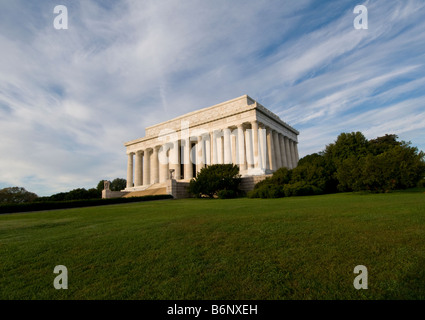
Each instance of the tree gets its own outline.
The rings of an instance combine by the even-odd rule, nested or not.
[[[337,168],[345,159],[355,156],[353,157],[361,158],[369,153],[368,146],[369,146],[369,142],[364,135],[360,132],[353,132],[351,133],[341,133],[335,142],[326,146],[324,154],[328,161],[332,161]]]
[[[394,185],[394,189],[403,189],[415,187],[420,180],[425,176],[425,163],[424,158],[425,156],[423,152],[419,152],[416,147],[411,147],[409,143],[403,142],[399,145],[396,145],[387,151],[377,156],[376,159],[381,159],[385,166],[383,167],[386,171],[387,179],[393,181]]]
[[[0,190],[0,203],[4,204],[5,203],[23,203],[35,201],[38,197],[36,194],[28,191],[24,188],[20,187],[9,187]]]
[[[425,174],[425,154],[404,141],[397,141],[397,135],[389,134],[368,141],[361,132],[341,133],[335,142],[328,145],[324,151],[306,156],[300,160],[298,166],[291,170],[283,168],[276,171],[273,176],[257,184],[249,196],[254,197],[271,198],[287,196],[341,192],[366,190],[373,192],[386,192],[396,189],[404,189],[422,185]]]
[[[290,183],[295,183],[303,181],[307,184],[314,186],[319,189],[326,193],[332,193],[337,191],[337,186],[338,182],[334,176],[335,174],[335,167],[331,161],[328,161],[324,154],[325,153],[316,153],[314,154],[305,156],[304,158],[300,159],[298,166],[292,170],[292,178]]]
[[[104,189],[104,181],[106,180],[100,180],[96,188],[99,193],[102,194],[102,192]],[[112,183],[109,180],[110,184]]]
[[[372,140],[373,147],[370,149],[370,153],[360,159],[354,156],[344,160],[338,168],[336,176],[339,182],[339,191],[355,191],[366,190],[374,192],[386,192],[396,189],[403,189],[415,187],[425,174],[425,170],[424,153],[415,148],[411,147],[408,143],[395,141],[395,135],[385,135],[387,136]]]
[[[78,188],[72,190],[68,192],[63,192],[51,195],[52,196],[48,197],[39,198],[39,201],[69,201],[82,200],[97,199],[101,198],[101,192],[96,188],[92,188],[87,190],[84,188]]]
[[[126,179],[119,178],[115,178],[111,183],[110,187],[111,191],[120,191],[125,189],[127,184]]]
[[[393,134],[386,134],[386,135],[369,141],[369,152],[373,154],[374,155],[378,155],[383,153],[391,149],[396,146],[400,146],[404,143],[402,142],[397,141],[398,137],[397,135]]]
[[[87,190],[83,188],[78,188],[68,192],[65,196],[64,200],[66,201],[77,200],[86,200],[96,198],[98,198],[97,189],[89,189],[92,191]]]
[[[274,172],[273,176],[262,181],[256,185],[253,191],[248,194],[249,197],[270,198],[275,198],[289,196],[306,195],[321,194],[327,192],[332,192],[335,184],[332,179],[332,174],[327,172],[327,168],[325,160],[322,154],[318,154],[316,153],[300,159],[299,164],[296,168],[290,170],[286,168],[281,168]]]
[[[53,194],[53,195],[49,197],[49,201],[65,201],[67,196],[68,192],[59,192],[61,193]]]
[[[126,180],[121,178],[117,178],[112,181],[113,182],[109,181],[111,191],[120,191],[126,188]],[[96,188],[100,195],[101,195],[103,190],[104,190],[104,181],[106,180],[100,180]]]
[[[224,198],[233,197],[237,196],[242,192],[238,189],[241,179],[239,173],[239,168],[237,165],[229,164],[216,164],[204,168],[198,173],[197,177],[191,180],[189,186],[188,191],[197,197],[206,196],[212,198],[219,195]]]

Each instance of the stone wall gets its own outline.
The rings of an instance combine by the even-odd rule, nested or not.
[[[240,189],[246,192],[253,190],[255,185],[259,182],[264,180],[268,177],[270,177],[273,175],[259,175],[257,176],[253,176],[243,177],[240,185]]]
[[[102,198],[105,199],[116,198],[120,198],[129,193],[129,192],[116,191],[106,190],[102,190]]]
[[[175,199],[179,199],[190,198],[192,197],[187,190],[188,185],[189,187],[189,182],[175,181],[177,180],[173,179],[171,180],[167,180],[167,185],[166,190],[167,194],[171,194],[174,198]]]

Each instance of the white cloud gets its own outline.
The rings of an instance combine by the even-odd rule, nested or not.
[[[340,2],[320,4],[310,1],[224,1],[174,0],[154,1],[123,0],[111,2],[66,0],[63,4],[69,6],[69,30],[58,31],[53,28],[54,1],[35,2],[11,1],[0,4],[0,45],[2,52],[0,63],[0,151],[0,186],[19,185],[40,194],[49,194],[81,187],[94,187],[100,179],[125,177],[126,162],[124,142],[144,136],[144,127],[248,93],[300,131],[300,155],[322,150],[325,144],[332,142],[342,130],[364,130],[369,135],[381,135],[391,128],[424,148],[425,143],[422,139],[423,111],[416,107],[423,103],[424,61],[425,44],[422,40],[425,27],[423,20],[424,4],[420,1],[366,1],[369,11],[369,30],[365,32],[354,30],[351,2]]]

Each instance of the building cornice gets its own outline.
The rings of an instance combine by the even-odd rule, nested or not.
[[[300,134],[299,132],[282,120],[275,114],[247,95],[244,95],[237,98],[227,101],[205,108],[194,111],[188,113],[146,128],[146,137],[140,138],[124,143],[124,146],[129,147],[136,144],[149,141],[153,139],[156,139],[162,135],[158,132],[152,136],[147,134],[156,131],[161,131],[161,128],[169,128],[178,121],[182,121],[189,118],[193,118],[217,109],[217,111],[221,108],[227,105],[234,104],[241,100],[246,100],[242,102],[243,106],[232,106],[236,109],[234,113],[227,112],[223,115],[219,112],[217,112],[217,117],[213,119],[203,120],[189,127],[194,128],[206,125],[212,122],[221,120],[233,116],[256,110],[279,124],[296,135]],[[179,132],[182,130],[173,130]],[[168,133],[164,133],[165,136]]]

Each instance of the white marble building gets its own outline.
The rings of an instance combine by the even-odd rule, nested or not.
[[[241,176],[255,176],[269,174],[282,167],[292,168],[296,167],[299,159],[298,152],[298,138],[299,132],[284,122],[279,117],[251,98],[247,95],[210,107],[192,112],[168,121],[146,128],[146,137],[125,143],[128,158],[127,177],[127,192],[144,190],[156,184],[166,183],[172,174],[174,179],[178,181],[190,181],[203,167],[213,164],[226,164],[231,163],[239,165]]]

